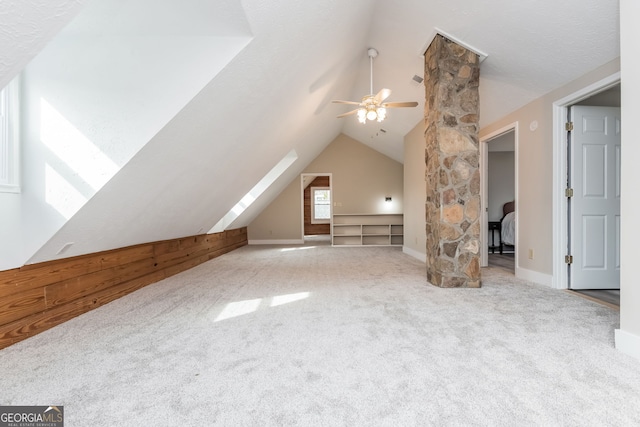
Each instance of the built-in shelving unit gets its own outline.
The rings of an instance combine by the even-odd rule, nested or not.
[[[403,214],[334,214],[332,224],[332,246],[378,246],[403,245]]]

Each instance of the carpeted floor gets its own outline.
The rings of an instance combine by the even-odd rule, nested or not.
[[[543,425],[583,426],[640,425],[640,362],[613,349],[614,329],[618,327],[619,313],[591,301],[519,280],[497,268],[484,268],[482,289],[439,289],[425,283],[425,265],[393,247],[338,248],[310,243],[297,247],[245,247],[151,286],[20,343],[0,351],[0,405],[64,405],[67,426],[284,426]]]
[[[584,297],[608,306],[609,307],[619,310],[620,302],[620,289],[616,290],[573,290],[569,291],[574,295]],[[488,253],[488,266],[491,267],[500,268],[513,274],[515,273],[515,261],[513,252],[508,253],[506,252],[502,254],[496,253]]]

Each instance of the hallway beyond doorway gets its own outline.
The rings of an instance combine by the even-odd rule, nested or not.
[[[514,253],[505,253],[501,254],[497,253],[488,253],[488,267],[496,267],[507,271],[515,275],[515,260]]]

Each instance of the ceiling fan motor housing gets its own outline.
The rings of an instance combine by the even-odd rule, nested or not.
[[[411,107],[418,106],[418,102],[384,102],[387,97],[391,94],[391,90],[384,88],[380,90],[377,94],[373,95],[373,59],[378,56],[378,51],[374,48],[369,48],[367,52],[370,60],[370,94],[363,97],[361,102],[345,101],[340,101],[334,100],[333,102],[353,105],[357,105],[359,108],[340,115],[338,117],[343,117],[354,114],[357,114],[359,122],[364,124],[369,120],[376,120],[381,123],[386,117],[386,108]]]

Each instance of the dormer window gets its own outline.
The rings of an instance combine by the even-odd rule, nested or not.
[[[0,91],[0,192],[20,193],[19,178],[19,113],[19,78],[16,78]]]
[[[330,223],[331,213],[331,201],[330,188],[326,187],[311,187],[311,197],[312,201],[311,208],[311,224],[317,224]]]

